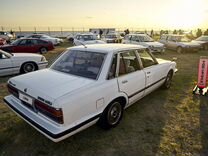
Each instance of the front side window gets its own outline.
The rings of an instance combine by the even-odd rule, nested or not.
[[[150,37],[147,35],[143,35],[145,36],[138,36],[140,41],[143,42],[153,42],[154,40]]]
[[[149,53],[148,50],[145,49],[138,52],[139,55],[144,68],[149,67],[153,65],[157,64],[156,58],[155,60],[153,56],[151,56],[153,55]]]
[[[98,76],[101,70],[102,65],[106,54],[102,53],[91,52],[83,51],[68,51],[59,58],[51,67],[52,69],[69,74],[92,79],[97,79]]]
[[[119,76],[122,75],[123,75],[134,72],[140,69],[139,63],[134,50],[130,51],[128,51],[120,53],[119,58],[120,63],[119,66]]]

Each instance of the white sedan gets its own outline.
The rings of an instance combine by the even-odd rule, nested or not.
[[[141,45],[147,48],[152,52],[164,52],[165,50],[165,48],[164,44],[154,41],[151,37],[146,34],[129,34],[125,36],[122,42],[122,43],[127,44],[134,44]]]
[[[89,34],[77,34],[73,39],[73,43],[75,46],[82,45],[97,44],[103,44],[107,43],[103,41],[98,39],[96,35],[91,33],[87,33]]]
[[[44,56],[37,54],[19,53],[8,53],[4,51],[0,50],[0,76],[13,75],[11,74],[26,73],[31,72],[36,70],[45,68],[48,64],[48,63]]]
[[[157,59],[143,46],[122,44],[102,44],[96,45],[78,46],[70,48],[55,61],[50,68],[11,78],[8,82],[8,90],[12,93],[4,98],[5,103],[16,113],[37,130],[52,140],[57,142],[66,138],[98,122],[101,127],[109,129],[118,125],[122,118],[124,109],[151,92],[161,86],[165,88],[169,88],[171,83],[172,78],[176,70],[176,63],[172,61]]]

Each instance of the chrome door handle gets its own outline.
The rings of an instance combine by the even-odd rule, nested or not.
[[[122,82],[123,84],[129,82],[127,80],[123,80]]]
[[[150,74],[152,72],[147,72],[147,74]]]

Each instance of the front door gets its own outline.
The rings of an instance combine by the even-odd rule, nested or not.
[[[137,51],[135,50],[128,50],[130,51],[126,51],[119,53],[118,58],[119,67],[118,72],[118,78],[119,90],[127,95],[129,99],[129,104],[131,104],[139,99],[143,97],[145,85],[145,74],[143,70],[141,70],[140,64],[139,64],[137,56],[135,52]]]
[[[146,80],[145,91],[145,95],[150,93],[151,92],[155,89],[159,87],[165,80],[165,75],[162,75],[167,72],[165,72],[165,68],[162,67],[162,65],[158,64],[157,60],[153,56],[152,54],[147,51],[149,50],[142,50],[137,52],[141,60],[143,67],[143,71],[145,72]]]

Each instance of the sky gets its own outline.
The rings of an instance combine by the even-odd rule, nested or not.
[[[1,14],[0,19],[0,26],[5,27],[63,27],[86,28],[151,28],[183,29],[194,29],[199,27],[204,29],[208,27],[208,0],[0,0],[0,10]]]

